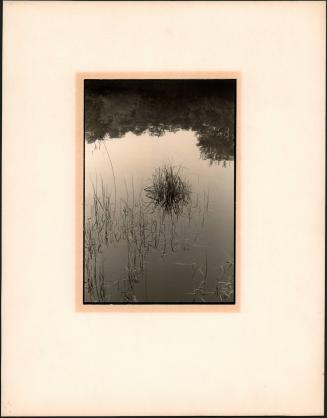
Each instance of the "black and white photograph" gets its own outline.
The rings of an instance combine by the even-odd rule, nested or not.
[[[3,15],[2,210],[1,353],[1,417],[268,417],[325,416],[326,212],[326,4],[325,0],[278,1],[37,1],[3,0]]]
[[[84,304],[99,304],[114,303],[235,304],[235,209],[236,79],[84,79]]]

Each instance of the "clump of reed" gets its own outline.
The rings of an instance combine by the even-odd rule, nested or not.
[[[98,265],[97,258],[97,251],[93,252],[95,253],[86,252],[85,257],[84,271],[86,278],[85,286],[91,301],[100,302],[104,302],[106,298],[105,284],[104,275],[104,269],[103,264],[100,268]]]
[[[218,277],[216,281],[216,286],[215,293],[219,302],[232,302],[234,298],[234,272],[235,270],[234,261],[227,260],[219,269],[218,268],[219,272]]]
[[[171,165],[165,165],[156,169],[152,177],[152,184],[144,189],[147,197],[153,201],[157,206],[161,206],[166,212],[171,213],[180,214],[182,211],[184,206],[190,202],[190,198],[191,188],[188,182],[181,177],[181,167],[177,168]]]
[[[188,294],[193,295],[193,302],[207,302],[209,296],[210,300],[214,299],[218,302],[228,303],[229,302],[233,302],[234,298],[234,261],[229,260],[227,261],[217,269],[218,273],[215,280],[215,284],[214,288],[208,288],[208,265],[207,255],[206,254],[204,268],[192,262],[192,273],[193,291]],[[195,284],[195,278],[198,272],[200,273],[201,279],[198,285]]]

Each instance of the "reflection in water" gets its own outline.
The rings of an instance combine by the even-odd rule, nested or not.
[[[176,169],[175,167],[165,165],[156,169],[152,177],[152,184],[144,189],[146,192],[146,197],[150,198],[156,206],[160,206],[168,213],[174,212],[175,215],[182,213],[184,207],[189,203],[190,199],[191,188],[187,181],[183,180],[180,174],[181,168]]]
[[[107,138],[121,138],[129,132],[139,136],[146,132],[152,136],[160,138],[167,132],[175,133],[180,130],[192,130],[196,135],[202,159],[208,159],[211,163],[215,162],[232,160],[234,156],[235,85],[233,80],[150,80],[142,81],[133,80],[97,81],[91,80],[86,82],[85,109],[85,136],[88,143]]]
[[[164,204],[163,200],[159,205],[151,199],[145,199],[141,196],[136,197],[134,187],[130,192],[127,188],[125,198],[121,199],[118,211],[114,211],[115,203],[111,202],[111,198],[101,180],[101,188],[94,186],[93,200],[85,227],[85,241],[86,257],[85,261],[86,273],[86,288],[91,300],[96,301],[105,301],[110,297],[110,293],[106,293],[103,268],[98,266],[98,256],[107,248],[123,244],[127,252],[125,271],[125,277],[113,283],[117,285],[118,290],[122,296],[122,301],[136,302],[135,285],[145,278],[147,256],[153,250],[158,250],[162,258],[179,250],[188,251],[191,245],[195,243],[200,232],[204,226],[209,204],[209,195],[205,193],[201,196],[197,195],[190,198],[190,190],[187,190],[188,197],[177,201]],[[190,237],[185,233],[185,223],[196,222],[195,216],[200,222]],[[179,175],[175,171],[173,175]],[[197,270],[201,273],[201,267]]]
[[[85,204],[84,235],[84,301],[94,303],[181,302],[194,303],[230,303],[234,301],[234,123],[235,81],[221,82],[214,80],[199,81],[189,80],[123,80],[108,81],[90,80],[85,82]]]

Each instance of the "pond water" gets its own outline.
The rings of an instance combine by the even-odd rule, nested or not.
[[[234,303],[234,169],[236,80],[85,80],[85,117],[84,264],[84,303]]]
[[[89,260],[90,268],[86,273],[90,283],[93,277],[94,285],[90,290],[88,280],[85,284],[85,301],[124,302],[200,302],[231,301],[234,294],[227,294],[219,299],[216,291],[217,281],[224,276],[223,269],[231,270],[226,276],[233,278],[234,240],[234,160],[216,163],[200,158],[196,135],[191,131],[182,130],[175,133],[167,132],[158,139],[146,133],[139,136],[128,132],[123,138],[98,141],[85,145],[85,223],[95,218],[94,206],[98,205],[98,212],[103,212],[101,205],[105,196],[110,196],[110,207],[108,213],[113,220],[113,231],[103,229],[96,238],[97,246],[101,244],[101,248],[96,248],[96,256]],[[160,206],[153,205],[144,189],[151,184],[156,168],[166,165],[178,168],[180,176],[190,187],[190,199],[182,209],[182,213],[166,213]],[[124,210],[127,206],[130,210],[129,219],[124,218]],[[124,225],[127,226],[126,237],[122,236]],[[94,204],[95,190],[99,200]],[[136,280],[130,285],[131,277]],[[161,224],[161,232],[159,237],[159,229]]]

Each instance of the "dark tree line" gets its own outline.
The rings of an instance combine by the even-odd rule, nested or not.
[[[166,132],[176,132],[180,130],[192,130],[197,137],[201,158],[208,159],[212,162],[230,160],[234,159],[235,137],[235,80],[89,80],[85,80],[85,140],[90,143],[96,140],[103,140],[106,135],[112,138],[120,138],[129,132],[140,135],[146,132],[155,137],[160,137]]]

